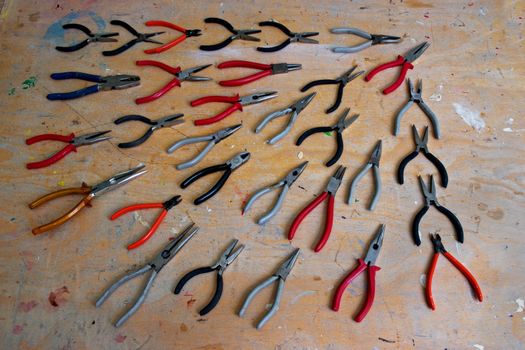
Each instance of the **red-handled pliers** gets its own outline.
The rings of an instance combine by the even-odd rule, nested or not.
[[[474,291],[479,301],[482,302],[483,298],[482,292],[480,287],[478,283],[472,273],[451,254],[446,251],[442,243],[441,238],[439,234],[431,234],[430,237],[434,247],[435,252],[432,260],[428,270],[426,282],[426,298],[428,306],[433,310],[435,310],[435,305],[432,294],[432,282],[435,269],[440,253],[444,255],[465,277]]]
[[[243,111],[243,106],[259,103],[273,98],[277,97],[277,91],[270,91],[268,92],[262,92],[240,97],[239,94],[232,96],[207,96],[191,101],[191,106],[193,107],[212,102],[220,102],[233,104],[229,108],[213,117],[203,119],[195,120],[193,125],[199,126],[213,124],[225,118],[237,110]]]
[[[108,131],[96,132],[82,135],[76,137],[73,132],[69,135],[47,134],[42,134],[26,139],[26,144],[31,145],[38,142],[45,141],[60,141],[58,142],[69,143],[64,148],[47,159],[26,164],[27,169],[36,169],[49,166],[57,162],[63,158],[68,154],[72,152],[76,152],[78,147],[92,144],[110,139],[110,136],[101,136],[108,133],[112,130],[106,130]]]
[[[414,68],[412,64],[417,58],[423,54],[426,49],[431,45],[427,42],[423,42],[410,50],[404,56],[398,55],[397,59],[395,60],[378,66],[368,73],[365,77],[365,81],[369,81],[378,73],[389,68],[401,66],[401,71],[396,81],[389,86],[383,90],[383,94],[388,94],[394,91],[401,85],[405,78],[407,71]]]
[[[376,272],[380,270],[380,267],[376,266],[375,263],[379,254],[383,242],[385,226],[381,225],[370,245],[364,260],[360,258],[358,260],[358,266],[347,275],[338,287],[334,296],[332,304],[332,310],[338,311],[339,309],[342,296],[345,290],[352,281],[364,271],[368,269],[368,286],[366,302],[365,303],[357,315],[354,319],[356,322],[360,322],[364,319],[371,308],[372,307],[375,295],[375,278]]]
[[[130,250],[134,249],[140,246],[150,239],[156,231],[160,225],[170,209],[179,204],[182,200],[180,195],[176,195],[169,200],[163,203],[155,203],[137,204],[122,208],[113,214],[109,219],[114,220],[123,215],[130,212],[145,209],[150,209],[159,208],[163,210],[161,212],[149,230],[142,237],[132,244],[128,245],[127,249]]]
[[[299,70],[302,68],[302,64],[290,64],[286,63],[266,64],[241,60],[233,60],[220,63],[217,67],[220,69],[227,68],[250,68],[262,70],[263,71],[248,76],[236,79],[219,81],[219,85],[228,87],[235,86],[239,86],[247,84],[270,75],[286,73],[290,71]]]
[[[299,226],[306,216],[328,197],[327,213],[324,232],[321,238],[313,250],[318,252],[324,247],[328,240],[332,230],[334,211],[334,199],[347,167],[339,166],[334,174],[329,181],[325,191],[320,194],[299,213],[294,220],[290,228],[287,239],[292,240]]]
[[[202,34],[200,29],[193,29],[189,30],[169,22],[160,20],[153,20],[145,22],[145,26],[160,26],[168,28],[173,29],[182,33],[178,38],[165,44],[161,46],[150,49],[143,51],[147,54],[154,54],[163,52],[171,48],[184,41],[186,38],[191,37],[199,36]]]
[[[208,77],[204,77],[194,76],[192,74],[203,70],[212,64],[198,66],[182,71],[180,67],[173,67],[158,61],[150,60],[140,60],[136,61],[136,65],[141,66],[153,66],[158,67],[176,76],[167,84],[162,88],[156,92],[148,96],[138,98],[135,100],[136,104],[141,104],[150,102],[155,100],[159,98],[165,94],[170,90],[176,86],[181,86],[182,81],[208,81],[213,79]]]

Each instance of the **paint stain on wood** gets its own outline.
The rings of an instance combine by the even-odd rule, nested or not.
[[[187,308],[189,309],[193,306],[196,301],[197,300],[191,297],[190,300],[187,301]]]
[[[50,304],[54,307],[58,307],[66,301],[65,295],[70,293],[66,286],[62,286],[64,287],[59,288],[54,291],[50,292],[48,299]]]
[[[127,336],[123,335],[119,333],[120,334],[117,334],[115,338],[114,337],[115,342],[119,343],[123,343],[126,340]]]
[[[39,304],[36,301],[32,300],[28,302],[20,302],[18,306],[18,310],[22,312],[26,313],[30,311]]]
[[[184,323],[183,322],[180,326],[180,331],[183,332],[187,332],[188,330],[188,328],[186,324]]]
[[[21,334],[24,329],[24,326],[22,325],[15,325],[13,328],[12,332],[14,335],[18,335]]]
[[[504,213],[502,209],[500,208],[496,208],[498,209],[490,210],[487,213],[487,214],[489,217],[495,220],[500,220],[504,217]]]

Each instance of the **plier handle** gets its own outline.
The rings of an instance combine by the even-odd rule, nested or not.
[[[56,46],[55,49],[62,52],[73,52],[79,50],[83,48],[92,42],[117,42],[117,39],[111,38],[120,34],[116,32],[104,33],[94,33],[88,28],[80,24],[74,23],[63,24],[62,28],[65,30],[70,29],[76,29],[82,31],[88,38],[76,44],[67,47],[61,46]]]
[[[204,51],[215,51],[223,48],[230,44],[233,41],[238,39],[242,40],[253,41],[260,41],[260,39],[251,35],[252,34],[260,33],[262,30],[244,29],[237,29],[232,26],[229,22],[220,18],[213,17],[209,17],[204,20],[205,23],[209,23],[218,24],[222,26],[233,34],[227,38],[223,41],[217,44],[209,45],[201,45],[199,48]]]
[[[132,121],[136,121],[144,123],[151,126],[142,136],[135,140],[123,143],[119,143],[118,146],[120,148],[130,148],[135,147],[140,145],[149,139],[155,130],[176,125],[183,123],[185,121],[179,118],[183,118],[184,114],[174,114],[155,120],[151,120],[151,119],[141,115],[129,115],[123,116],[115,120],[114,123],[117,125],[128,122]]]
[[[347,47],[335,47],[331,49],[335,53],[356,53],[372,46],[379,44],[398,43],[402,41],[401,37],[388,35],[378,34],[371,34],[363,30],[357,28],[349,27],[339,27],[330,29],[330,32],[334,34],[352,34],[361,37],[367,40],[363,43]]]
[[[270,20],[272,21],[265,21],[259,22],[259,26],[263,27],[266,26],[270,26],[278,29],[282,31],[282,32],[289,37],[283,42],[275,46],[269,47],[257,47],[257,50],[261,52],[275,52],[280,50],[286,47],[293,42],[297,42],[315,44],[319,43],[316,39],[311,39],[310,37],[319,35],[319,32],[293,32],[286,27],[282,24],[276,21]]]
[[[239,86],[247,84],[270,75],[287,73],[287,72],[301,69],[302,65],[300,64],[289,64],[285,63],[269,64],[263,64],[255,62],[240,60],[234,60],[230,61],[221,62],[217,67],[220,69],[229,68],[249,68],[262,70],[260,72],[241,78],[236,79],[219,81],[219,85],[231,87],[232,86]]]
[[[199,36],[202,34],[200,29],[193,29],[189,30],[175,24],[166,21],[158,20],[153,20],[145,22],[145,26],[159,26],[169,28],[177,31],[182,33],[182,35],[175,39],[161,46],[149,49],[143,51],[147,54],[157,54],[166,51],[184,41],[186,38]]]
[[[110,24],[114,25],[119,26],[125,29],[130,33],[136,37],[127,43],[116,49],[102,52],[103,56],[114,56],[119,54],[127,50],[132,47],[136,44],[140,42],[148,42],[157,44],[162,45],[162,43],[151,38],[151,37],[165,33],[164,31],[151,33],[140,33],[127,23],[123,21],[119,20],[111,20]]]

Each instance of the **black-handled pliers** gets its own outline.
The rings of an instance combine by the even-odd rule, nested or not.
[[[353,73],[357,66],[357,65],[352,68],[336,79],[322,79],[313,81],[307,84],[302,88],[301,87],[301,92],[304,92],[315,86],[322,85],[330,84],[339,85],[338,89],[335,103],[329,108],[326,111],[327,114],[335,111],[340,106],[342,99],[343,94],[343,90],[348,83],[364,73],[364,71],[360,71]]]
[[[416,157],[421,151],[427,159],[434,164],[435,167],[437,168],[440,175],[441,181],[442,186],[446,188],[448,184],[448,174],[446,169],[442,162],[430,152],[429,152],[427,144],[428,140],[428,126],[425,127],[424,131],[423,138],[420,138],[416,126],[412,124],[413,137],[416,145],[415,150],[406,156],[400,163],[397,172],[397,180],[399,184],[404,184],[404,171],[407,164]]]
[[[455,230],[456,236],[456,240],[461,243],[464,243],[464,234],[462,226],[458,218],[449,210],[438,202],[436,194],[436,188],[433,176],[431,174],[430,179],[430,184],[428,188],[420,175],[419,180],[422,192],[425,198],[425,204],[419,211],[414,218],[412,225],[412,233],[414,241],[418,247],[421,243],[421,238],[419,230],[419,223],[430,207],[432,205],[450,220]]]
[[[197,180],[202,177],[220,171],[225,171],[221,177],[213,187],[205,193],[195,199],[193,204],[197,205],[201,204],[216,195],[223,186],[230,176],[232,172],[244,164],[250,159],[250,152],[241,152],[236,155],[225,163],[208,167],[196,172],[183,181],[180,186],[184,189]]]
[[[73,52],[79,50],[83,48],[92,42],[117,42],[117,39],[111,38],[120,34],[116,32],[102,33],[94,33],[88,28],[80,24],[73,23],[69,23],[62,26],[63,30],[72,29],[76,29],[81,31],[88,36],[88,38],[76,44],[67,47],[61,46],[55,46],[56,50],[63,52]]]
[[[163,43],[149,38],[165,33],[164,31],[151,33],[140,33],[127,23],[123,21],[119,20],[112,20],[109,24],[120,26],[127,30],[129,32],[136,37],[127,43],[116,49],[102,52],[103,56],[114,56],[119,54],[127,50],[132,47],[136,44],[140,42],[148,42],[162,45]]]
[[[280,44],[275,46],[269,47],[257,47],[257,50],[261,52],[275,52],[280,50],[284,48],[293,42],[309,43],[316,44],[320,43],[317,40],[308,38],[310,37],[319,35],[319,32],[294,32],[290,31],[287,27],[280,23],[275,21],[264,21],[259,23],[259,26],[271,26],[277,28],[290,37]]]
[[[304,133],[300,135],[296,142],[297,146],[301,145],[305,139],[314,134],[319,133],[328,133],[335,132],[336,134],[337,149],[333,156],[324,164],[329,167],[336,163],[342,155],[344,147],[344,144],[342,136],[342,132],[356,120],[359,116],[359,114],[354,114],[351,118],[346,119],[351,108],[348,108],[343,111],[336,124],[332,126],[319,127],[315,127],[305,131]]]
[[[199,311],[199,315],[203,316],[212,311],[219,302],[223,291],[223,278],[222,276],[226,269],[238,256],[244,248],[244,245],[240,245],[236,250],[234,250],[239,240],[235,239],[232,242],[223,253],[219,259],[214,265],[197,268],[189,272],[180,279],[175,288],[174,294],[179,294],[190,279],[199,275],[216,271],[217,273],[216,288],[213,296],[206,306],[205,306]]]
[[[124,148],[130,148],[135,147],[140,145],[150,138],[154,131],[166,127],[168,127],[180,124],[184,122],[182,118],[185,114],[174,114],[155,120],[151,120],[151,119],[141,115],[128,115],[118,118],[113,122],[117,125],[127,122],[134,121],[138,121],[146,124],[151,126],[144,135],[139,138],[135,140],[123,143],[119,143],[117,147]]]
[[[225,20],[218,18],[213,17],[209,17],[204,20],[205,23],[212,23],[221,25],[233,34],[227,38],[223,41],[217,44],[209,45],[201,45],[199,48],[204,51],[215,51],[223,48],[230,44],[233,41],[238,39],[242,40],[259,42],[260,39],[249,34],[256,34],[261,32],[261,30],[243,29],[237,29],[233,27],[230,23]]]

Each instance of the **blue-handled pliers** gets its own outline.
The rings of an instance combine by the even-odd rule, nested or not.
[[[111,90],[116,89],[118,90],[132,87],[140,85],[140,77],[132,75],[119,75],[101,76],[78,72],[64,72],[60,73],[55,73],[51,74],[51,78],[55,80],[78,79],[97,83],[97,84],[81,89],[75,91],[62,93],[52,93],[47,95],[47,100],[66,100],[73,99],[85,96],[89,94],[95,93],[101,90]]]

